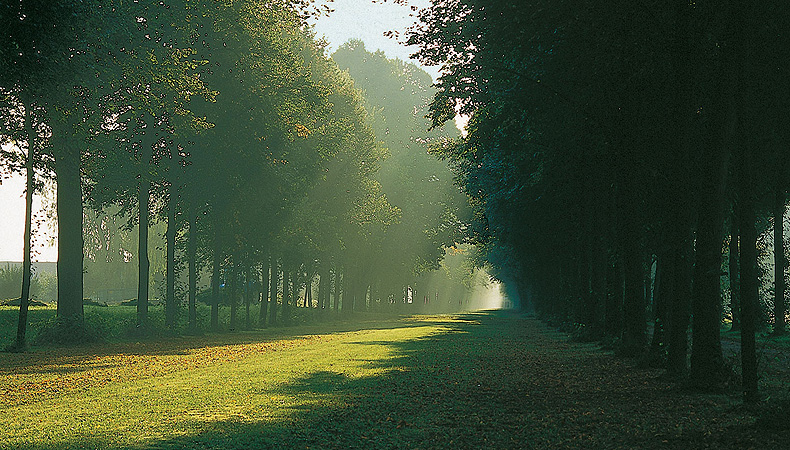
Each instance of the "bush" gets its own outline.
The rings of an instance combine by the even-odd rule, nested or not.
[[[21,297],[22,265],[20,264],[12,265],[7,262],[5,266],[0,266],[0,298],[17,298]],[[54,302],[56,299],[57,286],[56,275],[48,273],[37,273],[33,272],[31,280],[30,293],[31,297],[46,302]]]
[[[78,317],[60,318],[56,317],[42,321],[39,325],[34,342],[37,345],[73,345],[87,343],[102,342],[112,335],[112,323],[107,317],[99,314],[91,313],[86,313],[82,322]]]
[[[107,303],[99,302],[95,301],[90,298],[84,298],[83,301],[83,306],[87,306],[109,307]]]
[[[16,298],[12,299],[8,299],[0,302],[0,306],[12,306],[19,307],[21,304],[21,298]],[[31,298],[28,302],[28,307],[44,307],[48,306],[46,303],[40,302]]]
[[[767,401],[760,405],[757,412],[757,419],[755,424],[756,428],[773,432],[781,431],[786,429],[786,421],[784,420],[790,412],[790,399],[786,398],[781,398]]]

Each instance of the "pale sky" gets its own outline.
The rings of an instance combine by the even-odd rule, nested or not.
[[[25,186],[25,177],[18,174],[10,178],[4,179],[0,185],[0,261],[21,261],[23,254],[23,241],[25,200],[24,196]],[[57,261],[57,248],[50,242],[55,233],[51,227],[45,226],[43,230],[37,230],[34,225],[33,232],[33,261]],[[34,195],[33,207],[34,221],[36,216],[43,217],[41,196]],[[54,198],[54,193],[49,193],[50,198]]]
[[[328,4],[335,11],[328,16],[313,21],[318,37],[323,36],[329,43],[330,54],[349,39],[355,38],[364,41],[369,51],[382,50],[388,57],[409,60],[409,56],[414,50],[401,45],[394,39],[383,36],[386,31],[397,31],[403,36],[405,30],[416,20],[409,6],[425,7],[430,4],[429,0],[410,0],[409,5],[394,5],[392,1],[374,0],[336,0]],[[0,261],[21,261],[23,250],[24,206],[24,177],[19,175],[3,181],[0,185]],[[33,261],[57,261],[57,246],[45,243],[50,240],[41,234],[54,235],[54,230],[34,230],[35,239]],[[438,72],[437,68],[422,67],[436,79]],[[34,200],[34,209],[40,209],[41,200]]]
[[[330,3],[323,1],[335,11],[330,16],[311,21],[315,24],[317,35],[325,37],[330,44],[329,49],[330,53],[350,39],[355,38],[364,41],[368,51],[382,50],[389,58],[399,58],[405,62],[416,49],[402,46],[394,39],[385,37],[384,33],[388,31],[395,31],[400,33],[402,39],[405,35],[405,30],[416,21],[416,13],[411,11],[410,5],[421,9],[430,5],[430,0],[410,0],[408,5],[394,5],[391,0],[354,0],[335,0]],[[438,76],[438,67],[423,67],[435,80]],[[415,61],[410,61],[418,65]]]

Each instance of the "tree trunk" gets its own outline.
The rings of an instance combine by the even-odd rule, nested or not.
[[[280,273],[278,265],[278,261],[275,256],[271,256],[270,292],[270,317],[269,322],[270,326],[276,326],[276,316],[278,296],[280,277]]]
[[[667,301],[670,295],[667,291],[667,287],[664,281],[664,272],[675,268],[667,268],[666,253],[660,253],[656,259],[656,267],[652,298],[653,298],[654,325],[649,354],[651,363],[664,362],[666,355],[666,343],[665,334],[667,322]]]
[[[603,216],[604,211],[596,211],[596,236],[593,237],[593,252],[591,260],[592,271],[591,276],[590,310],[587,312],[590,316],[590,323],[594,328],[595,335],[599,335],[603,330],[603,325],[605,318],[605,309],[607,302],[607,281],[608,249],[605,236],[605,220]],[[521,297],[521,305],[522,309],[528,309],[529,299]]]
[[[757,243],[755,193],[752,187],[755,177],[753,137],[749,135],[747,115],[749,100],[747,92],[751,82],[744,73],[747,50],[744,45],[743,36],[737,36],[741,38],[734,42],[740,78],[737,88],[738,103],[739,133],[737,141],[740,145],[738,212],[740,234],[741,306],[741,346],[742,368],[742,385],[745,402],[752,403],[758,401],[758,382],[756,344],[755,336],[759,305],[759,277]],[[740,30],[745,24],[742,15],[736,15],[736,29]]]
[[[176,232],[177,228],[176,219],[176,191],[175,184],[172,179],[169,187],[168,204],[168,219],[166,234],[166,277],[165,322],[168,327],[173,328],[176,326],[176,317],[177,307],[175,297],[175,267],[176,263],[175,258]]]
[[[290,325],[290,305],[291,287],[289,267],[288,268],[284,262],[282,268],[283,278],[283,282],[282,311],[281,315],[282,321],[285,326]]]
[[[355,304],[357,311],[368,311],[368,294],[369,286],[366,281],[360,280],[359,284],[360,288],[359,291],[360,295]]]
[[[319,275],[318,296],[319,308],[323,314],[329,307],[328,301],[329,297],[329,290],[330,284],[329,273],[329,269],[328,265],[326,261],[322,260],[319,267],[320,274]]]
[[[344,267],[342,281],[342,291],[341,310],[343,314],[348,315],[352,312],[354,292],[352,284],[354,280],[353,271],[346,267]]]
[[[655,292],[654,288],[653,267],[654,263],[657,264],[657,260],[655,255],[651,253],[647,255],[646,262],[643,272],[643,286],[646,309],[654,309]]]
[[[267,318],[269,302],[269,276],[270,264],[268,255],[264,255],[261,271],[261,302],[259,314],[259,327],[263,328],[267,328]]]
[[[304,279],[305,281],[305,285],[304,294],[301,298],[301,307],[306,309],[307,305],[307,291],[306,287],[307,281],[307,273],[299,269],[294,272],[294,278],[293,278],[295,286],[294,290],[295,306],[298,302],[299,298],[299,292],[301,284],[301,280]]]
[[[299,294],[299,290],[301,282],[300,278],[303,274],[298,270],[294,270],[292,277],[292,294],[294,309],[297,305]]]
[[[140,178],[138,186],[138,276],[137,303],[137,325],[141,327],[146,327],[148,320],[149,274],[148,241],[149,215],[150,188],[151,184],[148,174],[148,165],[150,161],[152,149],[150,139],[143,139],[142,148]]]
[[[668,284],[667,291],[671,292],[671,298],[668,303],[670,308],[669,321],[669,341],[667,359],[667,375],[675,378],[684,376],[687,372],[688,342],[688,331],[690,316],[691,292],[691,271],[692,239],[690,211],[685,208],[685,203],[680,201],[670,221],[670,240],[672,244],[666,270],[663,276],[663,282]]]
[[[694,280],[692,294],[692,313],[691,382],[695,385],[708,388],[726,381],[727,375],[724,370],[724,359],[721,348],[721,255],[724,212],[725,185],[727,177],[728,150],[717,151],[718,146],[707,150],[708,157],[704,164],[712,172],[702,176],[702,184],[698,197],[699,221],[697,227],[696,254],[694,261]]]
[[[749,188],[751,178],[750,161],[743,161],[746,166],[741,178],[741,193],[739,201],[739,211],[741,238],[740,257],[741,279],[741,338],[742,378],[744,397],[747,402],[754,402],[758,400],[756,343],[755,338],[757,316],[759,304],[759,276],[757,266],[757,251],[756,247],[757,235],[755,227],[755,212],[751,189]],[[745,159],[750,159],[750,155],[745,155]]]
[[[31,273],[32,262],[31,255],[32,198],[34,185],[34,170],[33,163],[35,156],[35,136],[32,124],[32,102],[25,102],[24,107],[24,125],[27,143],[26,170],[25,215],[23,250],[23,262],[22,281],[17,333],[15,346],[16,350],[24,350],[26,346],[26,333],[30,295]]]
[[[774,314],[774,324],[773,333],[776,335],[781,335],[785,333],[785,266],[783,230],[785,206],[785,194],[783,189],[777,187],[775,195],[774,214],[774,247],[775,281]]]
[[[230,264],[226,284],[229,288],[230,316],[229,331],[236,331],[237,313],[237,306],[238,286],[240,277],[240,273],[238,271],[238,263],[234,261],[234,262]],[[232,260],[236,258],[231,256]]]
[[[608,268],[611,272],[611,277],[607,276],[607,280],[611,280],[611,286],[608,287],[607,292],[605,308],[605,334],[610,337],[619,337],[622,329],[621,323],[622,309],[624,290],[622,264],[617,257],[613,266],[607,264]]]
[[[313,276],[309,274],[307,276],[305,291],[305,303],[307,308],[312,308],[313,306],[312,290],[313,280]]]
[[[334,284],[333,288],[334,294],[334,303],[335,313],[339,313],[340,309],[340,296],[343,294],[341,286],[343,281],[343,275],[338,265],[335,265],[334,276]]]
[[[197,269],[196,252],[197,242],[196,238],[197,230],[197,215],[194,197],[190,201],[188,246],[187,250],[188,270],[188,328],[192,333],[196,332],[197,328],[196,296],[197,286]]]
[[[646,313],[642,271],[643,261],[637,236],[632,230],[628,238],[624,237],[624,268],[624,293],[623,304],[624,324],[622,347],[622,353],[626,356],[636,357],[643,353],[646,345]]]
[[[369,309],[372,311],[377,311],[380,305],[377,298],[378,292],[377,290],[378,286],[378,279],[374,279],[371,283],[369,288],[370,292],[369,299]],[[438,295],[438,293],[435,294]]]
[[[245,307],[245,329],[248,330],[252,329],[251,324],[250,310],[251,306],[252,288],[251,282],[252,278],[252,273],[251,266],[247,263],[243,291]]]
[[[740,241],[737,215],[733,212],[731,223],[731,233],[729,247],[729,270],[730,292],[730,306],[732,318],[731,331],[739,331],[741,326],[740,309],[740,274],[739,241]],[[737,209],[734,206],[733,210]]]
[[[83,214],[80,169],[80,151],[76,144],[67,138],[62,141],[54,143],[57,151],[55,158],[55,167],[57,183],[58,258],[57,269],[57,317],[75,327],[83,327]]]
[[[220,276],[221,254],[221,237],[219,220],[217,219],[214,225],[214,246],[212,278],[212,294],[211,317],[211,329],[215,331],[219,330],[219,313],[218,315],[220,300]]]

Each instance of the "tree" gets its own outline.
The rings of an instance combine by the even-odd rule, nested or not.
[[[757,304],[755,271],[742,265],[754,263],[755,222],[765,207],[766,183],[756,181],[754,167],[781,166],[763,150],[764,142],[777,142],[776,112],[783,110],[769,86],[783,85],[770,68],[786,33],[770,26],[750,34],[745,23],[759,23],[738,4],[711,5],[680,2],[664,5],[624,2],[602,4],[580,10],[573,2],[501,2],[495,5],[475,0],[438,1],[419,13],[421,23],[409,31],[407,42],[420,46],[415,56],[425,63],[443,66],[429,113],[435,127],[461,113],[471,117],[465,138],[438,146],[434,153],[452,162],[458,182],[477,209],[467,228],[470,241],[480,246],[499,279],[518,284],[516,290],[533,300],[538,313],[569,324],[581,323],[618,340],[618,351],[624,355],[641,356],[645,342],[645,261],[659,255],[662,290],[672,299],[664,319],[668,336],[667,372],[682,379],[687,370],[689,320],[693,318],[690,381],[701,388],[726,381],[720,344],[722,244],[730,174],[737,177],[743,312],[753,315]],[[748,10],[767,22],[767,4]],[[764,33],[771,46],[754,46]],[[782,295],[774,305],[780,309],[785,302]],[[731,247],[738,248],[734,232]],[[730,155],[736,155],[732,171]]]
[[[421,273],[437,269],[447,247],[451,247],[462,239],[461,232],[462,219],[468,214],[466,199],[452,183],[452,175],[446,163],[439,161],[428,154],[429,148],[444,138],[459,134],[451,125],[429,133],[430,123],[424,118],[431,91],[431,80],[429,75],[415,66],[398,60],[389,60],[382,52],[370,53],[361,41],[352,40],[340,47],[332,56],[341,69],[349,71],[356,87],[362,90],[367,109],[371,112],[372,128],[389,152],[388,158],[380,163],[381,168],[375,176],[388,200],[399,209],[398,219],[389,226],[371,234],[373,245],[353,257],[357,260],[364,259],[366,251],[375,254],[372,264],[363,264],[366,268],[361,277],[371,279],[385,291],[392,293],[399,291]]]

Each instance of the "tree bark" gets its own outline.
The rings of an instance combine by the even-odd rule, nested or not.
[[[613,266],[607,263],[608,268],[611,272],[611,276],[606,276],[607,280],[611,280],[611,286],[608,287],[605,305],[605,335],[612,337],[619,337],[622,329],[621,323],[622,309],[624,290],[622,264],[617,257]]]
[[[269,302],[269,276],[270,264],[268,255],[264,255],[261,271],[261,302],[259,314],[259,327],[263,328],[267,328],[267,318]]]
[[[190,198],[190,202],[188,246],[187,250],[188,268],[189,273],[188,276],[188,327],[191,333],[196,332],[197,328],[196,295],[197,291],[197,269],[196,252],[197,242],[196,238],[197,230],[197,215],[194,198]]]
[[[293,306],[295,310],[298,304],[299,284],[299,278],[300,274],[298,269],[294,269],[292,273],[291,280],[292,306]],[[293,319],[292,315],[289,319]]]
[[[589,314],[591,315],[590,323],[595,329],[594,334],[599,335],[603,330],[603,326],[605,319],[605,309],[607,302],[607,281],[608,249],[606,241],[606,237],[604,212],[600,208],[596,208],[595,217],[595,235],[592,242],[593,248],[593,253],[591,261],[592,270],[591,289],[591,302]],[[529,299],[521,295],[521,304],[522,308],[529,309]]]
[[[313,278],[312,274],[308,274],[307,277],[305,291],[305,306],[308,308],[312,308],[313,304],[312,292]]]
[[[759,276],[757,266],[757,251],[756,247],[757,235],[755,227],[755,210],[750,185],[751,163],[748,149],[744,149],[746,153],[742,162],[745,166],[741,179],[741,193],[739,201],[739,212],[741,236],[740,258],[741,278],[741,345],[742,367],[742,382],[744,398],[747,402],[754,402],[758,400],[756,343],[755,338],[757,315],[759,304]]]
[[[334,282],[333,287],[334,305],[335,313],[338,313],[340,310],[340,295],[342,295],[341,288],[342,281],[343,276],[337,263],[334,267]]]
[[[624,291],[623,304],[624,324],[622,347],[622,352],[625,356],[636,357],[643,353],[646,345],[646,313],[642,271],[643,264],[637,235],[633,235],[629,237],[623,237],[624,267]]]
[[[343,270],[342,285],[342,292],[341,309],[342,313],[348,315],[352,313],[354,298],[354,293],[352,284],[354,280],[353,271],[346,266]]]
[[[32,199],[34,184],[34,170],[33,163],[35,156],[35,136],[32,124],[32,102],[24,102],[24,125],[27,143],[26,166],[25,217],[23,249],[23,262],[22,281],[17,333],[15,346],[16,350],[24,350],[26,346],[26,334],[30,294],[31,274],[32,267],[31,254]]]
[[[741,332],[742,386],[745,401],[751,404],[759,399],[756,346],[755,337],[759,304],[759,277],[757,243],[755,193],[752,184],[755,176],[753,138],[748,134],[747,106],[749,102],[747,91],[750,82],[744,73],[747,50],[743,41],[743,36],[737,36],[734,41],[739,82],[737,87],[739,130],[738,141],[740,149],[738,210],[740,234],[741,306]],[[739,30],[746,24],[741,15],[735,15],[735,28]]]
[[[245,329],[250,331],[251,327],[251,319],[250,315],[252,288],[254,286],[251,286],[252,274],[251,265],[247,264],[243,288],[244,301],[245,305]]]
[[[278,265],[278,261],[275,256],[271,256],[270,293],[270,317],[269,322],[270,326],[276,326],[277,322],[276,317],[278,294],[280,278],[280,271]]]
[[[175,184],[172,179],[169,187],[168,204],[168,219],[166,234],[166,275],[165,322],[168,327],[173,328],[176,326],[176,317],[177,307],[175,297],[175,252],[177,224],[176,223],[176,191]]]
[[[329,268],[326,261],[322,260],[319,267],[320,275],[319,273],[318,296],[319,308],[323,314],[329,307],[328,303],[330,282],[329,275]]]
[[[670,240],[672,244],[667,265],[668,270],[664,272],[664,282],[670,284],[666,287],[671,290],[672,296],[669,302],[670,309],[669,320],[669,341],[667,359],[667,374],[671,377],[682,377],[687,373],[688,341],[688,331],[690,316],[691,292],[692,243],[691,214],[685,206],[685,202],[681,200],[670,220]]]
[[[230,316],[229,331],[235,331],[237,322],[237,300],[240,275],[238,268],[238,262],[235,261],[230,264],[229,271],[226,282],[228,286],[230,307]]]
[[[369,289],[370,293],[369,298],[369,309],[372,311],[377,311],[380,305],[377,298],[378,292],[377,290],[378,286],[378,279],[374,279],[371,283]],[[428,300],[430,301],[430,297]],[[438,295],[438,293],[435,294]]]
[[[733,62],[724,67],[737,75],[737,81],[730,93],[736,100],[733,110],[737,113],[737,123],[733,129],[737,130],[737,137],[734,141],[738,143],[740,159],[738,169],[739,193],[738,197],[740,230],[741,308],[741,334],[742,382],[745,402],[751,403],[759,401],[756,346],[755,336],[759,306],[759,280],[756,221],[756,194],[753,185],[756,175],[753,157],[755,156],[753,123],[755,118],[750,114],[752,99],[753,81],[747,73],[755,43],[753,35],[754,18],[750,17],[753,13],[753,1],[749,0],[730,5],[732,35],[731,40]]]
[[[773,333],[780,336],[786,332],[785,317],[785,270],[784,241],[783,230],[785,206],[785,194],[783,189],[777,187],[775,195],[774,214],[774,255],[775,277],[774,318],[774,324]]]
[[[222,249],[221,244],[221,236],[219,220],[218,218],[214,225],[214,247],[213,262],[212,285],[211,325],[211,329],[215,331],[219,330],[219,319],[218,315],[220,299],[220,277],[221,253]]]
[[[147,133],[142,142],[142,153],[140,163],[140,178],[138,186],[138,273],[137,306],[137,326],[146,327],[148,319],[149,275],[148,238],[150,189],[151,184],[148,171],[152,150],[152,132],[148,131],[151,135]],[[148,127],[154,127],[150,123]]]
[[[704,186],[698,198],[700,216],[696,236],[696,247],[695,268],[692,295],[692,344],[690,380],[693,385],[706,388],[717,387],[727,379],[723,367],[723,359],[720,334],[721,320],[721,258],[723,215],[724,175],[720,175],[716,186]],[[721,162],[720,172],[726,173],[726,162]]]
[[[714,120],[722,129],[714,128],[706,147],[702,152],[702,170],[699,179],[701,185],[697,197],[697,209],[699,216],[696,237],[696,250],[692,300],[692,346],[690,380],[693,385],[706,388],[719,387],[728,377],[724,369],[720,332],[721,322],[721,262],[723,241],[724,207],[730,150],[730,146],[724,141],[727,131],[736,125],[730,121],[731,106],[725,100],[722,92],[718,110],[712,113]]]
[[[282,266],[283,280],[283,286],[282,309],[281,317],[284,325],[290,325],[290,307],[291,285],[290,278],[291,274],[288,268],[284,262]]]
[[[670,295],[667,291],[667,287],[664,278],[665,271],[674,269],[672,268],[667,268],[666,253],[662,253],[656,256],[656,267],[652,298],[653,300],[654,324],[649,353],[650,359],[653,362],[665,360],[666,352],[666,338],[665,334],[667,322],[667,301]]]
[[[731,222],[731,233],[729,247],[729,271],[730,293],[730,306],[732,318],[731,331],[736,331],[740,330],[741,323],[740,310],[740,270],[739,243],[740,239],[737,214],[733,211]],[[733,210],[737,209],[734,206]]]
[[[80,149],[69,137],[60,141],[55,137],[54,145],[56,149],[55,166],[57,185],[58,254],[57,271],[57,318],[79,328],[83,326],[83,213],[80,168]]]

